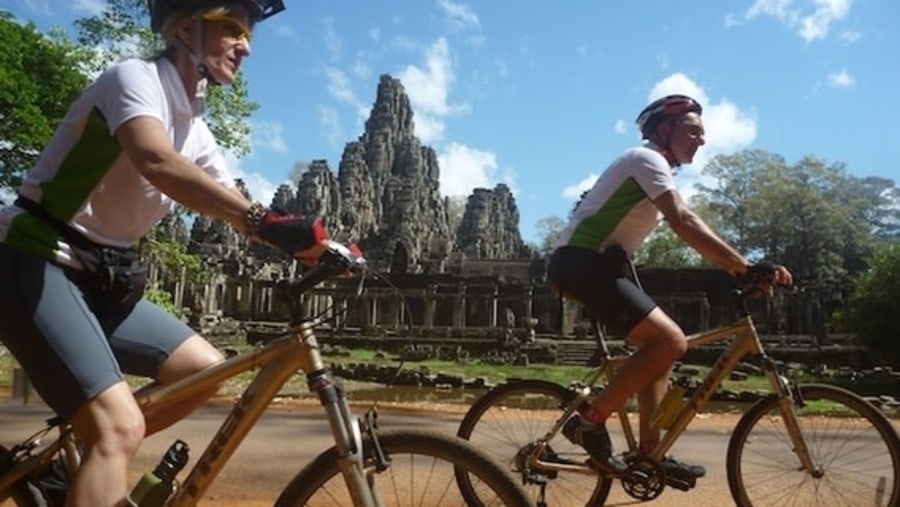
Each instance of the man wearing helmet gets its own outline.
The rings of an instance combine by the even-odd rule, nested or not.
[[[149,0],[152,29],[163,36],[167,47],[156,59],[128,59],[111,66],[81,94],[23,182],[16,203],[0,211],[0,304],[7,310],[0,322],[0,336],[28,374],[39,395],[61,416],[70,421],[85,450],[84,460],[68,492],[67,505],[96,507],[126,504],[128,465],[145,435],[167,427],[204,402],[214,391],[144,418],[122,373],[151,377],[158,383],[167,384],[223,359],[220,353],[201,336],[142,296],[147,274],[134,247],[177,202],[213,218],[222,219],[251,237],[282,249],[307,263],[320,256],[327,233],[319,219],[283,215],[247,201],[237,188],[202,114],[206,83],[229,85],[250,50],[250,33],[255,23],[285,8],[280,0]]]
[[[688,350],[684,332],[641,288],[633,274],[630,258],[663,217],[677,235],[709,261],[736,276],[763,275],[766,284],[790,284],[792,279],[788,269],[768,263],[753,265],[711,230],[697,214],[688,208],[676,189],[673,180],[674,167],[691,162],[705,135],[700,104],[686,95],[668,95],[649,104],[638,116],[637,121],[645,143],[629,150],[612,162],[576,207],[568,224],[562,231],[548,268],[549,280],[556,291],[581,303],[600,321],[606,323],[623,320],[627,329],[626,340],[638,349],[622,366],[617,375],[592,402],[566,423],[562,433],[587,450],[598,467],[614,472],[622,472],[628,467],[614,455],[605,424],[606,419],[632,395],[637,394],[640,417],[640,452],[650,453],[660,441],[660,428],[650,425],[651,416],[665,393],[671,366]],[[662,464],[668,478],[691,485],[706,472],[703,467],[682,463],[668,456]]]

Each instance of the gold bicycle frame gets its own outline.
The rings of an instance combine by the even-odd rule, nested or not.
[[[793,404],[793,394],[785,379],[780,378],[771,360],[766,356],[761,342],[751,318],[746,316],[731,324],[708,331],[687,336],[688,349],[723,341],[733,337],[732,343],[722,352],[692,396],[681,406],[659,444],[649,457],[660,462],[687,428],[695,416],[704,408],[726,377],[746,356],[758,356],[763,358],[763,367],[773,393],[778,397],[782,418],[792,442],[792,447],[800,462],[800,466],[811,473],[815,473],[815,468],[799,426]],[[548,471],[554,470],[587,474],[597,474],[590,466],[578,464],[563,464],[540,461],[544,446],[559,432],[565,422],[581,403],[590,397],[590,387],[596,384],[601,376],[611,379],[620,366],[630,356],[619,356],[611,357],[607,355],[600,366],[589,375],[585,388],[548,433],[540,445],[530,454],[529,465],[539,470]],[[627,408],[624,404],[616,410],[630,453],[637,453],[638,445]]]
[[[168,502],[168,506],[195,506],[290,376],[300,371],[307,372],[312,393],[322,393],[334,386],[322,360],[314,329],[322,321],[314,319],[292,326],[287,335],[225,360],[167,385],[150,385],[135,392],[135,397],[145,417],[159,411],[165,411],[174,404],[214,388],[230,378],[252,369],[260,369],[228,414],[200,457],[190,468],[188,475]],[[371,473],[363,467],[360,425],[351,414],[343,396],[324,396],[320,398],[333,434],[342,472],[355,506],[381,505],[381,501],[371,486]],[[42,450],[0,476],[0,501],[9,497],[18,481],[50,462],[58,451],[66,449],[67,465],[71,472],[79,465],[70,458],[79,456],[73,432],[68,425],[60,425],[60,436]],[[41,435],[49,433],[53,428],[47,427]]]

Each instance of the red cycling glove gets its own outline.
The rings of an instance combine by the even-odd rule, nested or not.
[[[249,232],[264,241],[280,249],[293,256],[318,244],[329,237],[324,221],[320,217],[314,216],[289,215],[277,210],[262,208],[255,205],[248,213],[247,218]]]

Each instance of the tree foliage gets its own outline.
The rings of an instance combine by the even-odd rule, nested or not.
[[[33,24],[19,24],[6,12],[0,10],[0,40],[4,49],[0,54],[0,187],[15,188],[20,184],[22,174],[35,164],[42,148],[48,143],[54,130],[66,114],[69,106],[86,84],[87,79],[79,67],[83,57],[74,45],[59,36],[55,40],[38,32]]]
[[[668,224],[663,223],[652,232],[635,254],[635,264],[645,267],[652,268],[677,269],[691,267],[697,267],[703,265],[703,260],[696,251],[691,248],[672,231]]]
[[[538,221],[535,226],[538,232],[538,236],[540,239],[540,244],[536,245],[535,248],[541,256],[546,256],[550,255],[555,247],[560,234],[565,226],[565,221],[557,216],[553,215],[544,218]]]
[[[862,343],[882,353],[885,360],[893,364],[900,364],[900,350],[897,346],[896,325],[893,321],[894,316],[900,315],[900,242],[891,242],[880,247],[869,260],[870,269],[860,276],[855,290],[846,309],[840,316],[841,324],[848,329],[854,330]]]
[[[891,223],[896,220],[896,190],[892,181],[876,178],[859,178],[848,175],[843,164],[828,164],[809,155],[791,166],[780,157],[757,149],[714,158],[703,171],[718,183],[715,187],[699,186],[698,211],[729,241],[752,258],[769,258],[789,266],[796,278],[803,282],[828,285],[844,285],[849,277],[867,268],[866,258],[891,229]]]

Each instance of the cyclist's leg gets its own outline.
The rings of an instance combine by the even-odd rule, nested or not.
[[[120,381],[89,400],[77,410],[71,419],[72,426],[85,448],[84,459],[68,493],[67,505],[78,506],[117,505],[125,499],[128,489],[127,471],[129,463],[138,449],[144,435],[144,419],[127,383]]]
[[[115,329],[110,339],[110,344],[123,369],[126,373],[154,378],[160,384],[170,383],[222,360],[223,356],[219,351],[180,320],[146,299],[142,299],[127,318]],[[147,435],[152,434],[180,420],[209,399],[218,390],[217,386],[153,413],[146,414]]]
[[[5,313],[0,322],[0,334],[8,348],[26,371],[32,384],[45,402],[62,417],[70,421],[85,447],[85,460],[70,494],[78,500],[75,505],[113,505],[114,500],[123,501],[127,488],[127,469],[122,463],[128,463],[140,444],[144,431],[143,419],[124,381],[100,324],[88,306],[81,291],[61,268],[30,254],[0,244],[0,305]]]
[[[643,452],[650,452],[660,441],[660,429],[650,424],[651,416],[667,391],[669,374],[673,365],[686,351],[687,345],[685,337],[679,326],[657,307],[634,327],[625,339],[639,350],[633,356],[638,356],[635,368],[638,372],[636,382],[644,384],[638,391],[638,407],[640,418],[640,447]]]
[[[659,444],[661,437],[661,433],[660,428],[652,426],[650,423],[652,415],[662,399],[668,387],[668,379],[671,369],[670,367],[667,372],[645,388],[638,392],[638,408],[640,417],[639,426],[639,448],[641,452],[645,454],[650,452]]]
[[[639,350],[624,362],[617,375],[595,399],[592,404],[594,420],[598,422],[613,413],[632,396],[653,386],[648,392],[651,399],[657,396],[657,384],[663,382],[671,365],[686,352],[686,341],[682,331],[655,303],[648,295],[629,278],[622,258],[579,247],[561,247],[554,252],[548,270],[550,280],[560,292],[583,303],[597,319],[606,324],[623,321],[627,330],[626,339]],[[653,403],[648,400],[643,405],[649,408]]]
[[[669,370],[676,360],[684,355],[687,346],[683,332],[662,310],[657,307],[652,310],[631,329],[626,338],[632,344],[639,349],[621,365],[616,376],[594,400],[592,406],[597,411],[603,413],[612,413],[633,394],[643,392],[645,399],[638,405],[641,413],[642,437],[653,437],[649,428],[644,429],[645,423],[649,418],[661,398],[658,385],[665,383]]]

